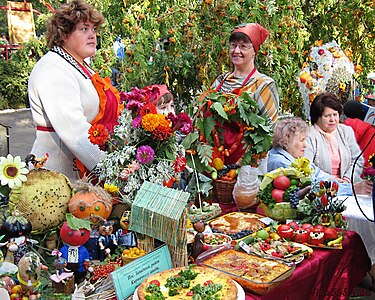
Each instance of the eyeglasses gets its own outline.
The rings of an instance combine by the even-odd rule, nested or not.
[[[230,49],[236,49],[238,46],[241,51],[247,51],[254,47],[253,46],[252,44],[239,44],[232,42],[229,45]]]

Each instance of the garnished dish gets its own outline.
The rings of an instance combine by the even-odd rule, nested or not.
[[[264,228],[267,226],[260,220],[263,216],[251,213],[241,212],[233,212],[214,219],[208,223],[211,228],[212,232],[222,233],[230,236],[233,240],[239,239],[248,235],[256,231],[260,228]]]
[[[232,240],[230,236],[224,234],[216,233],[205,233],[204,235],[203,248],[205,250],[213,248],[221,245],[230,244]]]
[[[305,245],[289,241],[279,241],[271,240],[268,242],[261,239],[253,238],[254,237],[249,237],[239,242],[238,246],[236,245],[237,248],[242,248],[245,252],[259,256],[265,258],[277,259],[281,259],[288,262],[299,263],[306,257],[307,258],[312,257],[313,249]]]
[[[196,260],[198,264],[219,270],[231,276],[231,278],[241,285],[244,289],[260,295],[263,295],[289,277],[293,273],[295,266],[294,264],[290,265],[276,260],[270,260],[231,249],[218,249],[210,250],[203,253]]]
[[[238,290],[236,285],[230,276],[216,270],[210,268],[193,265],[190,266],[171,269],[150,276],[137,288],[137,295],[139,300],[187,299],[199,299],[204,300],[215,299],[236,300]]]

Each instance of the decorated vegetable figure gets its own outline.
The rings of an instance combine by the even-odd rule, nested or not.
[[[0,234],[2,234],[9,240],[5,244],[9,242],[13,244],[11,248],[8,247],[8,251],[12,251],[12,254],[14,259],[14,263],[18,264],[19,261],[29,250],[27,243],[27,236],[31,233],[32,229],[32,225],[26,218],[21,215],[19,211],[15,210],[6,220],[2,225],[0,229]]]
[[[18,264],[18,271],[17,278],[19,281],[23,292],[29,293],[29,299],[31,295],[36,295],[36,298],[39,298],[41,296],[37,293],[37,289],[40,284],[40,274],[42,269],[49,269],[45,266],[43,266],[38,255],[33,252],[28,252],[21,258]]]
[[[104,261],[105,258],[110,257],[110,254],[114,252],[117,247],[117,243],[115,235],[113,233],[113,221],[105,221],[107,220],[100,222],[99,229],[99,234],[98,243],[100,250],[100,261]]]
[[[69,212],[73,214],[76,217],[82,219],[88,219],[94,223],[96,223],[101,220],[106,220],[109,216],[112,211],[112,196],[104,189],[98,185],[95,185],[83,180],[75,182],[74,187],[78,192],[70,199],[69,204]]]
[[[66,214],[67,221],[63,223],[63,224],[60,230],[60,236],[62,240],[65,244],[60,250],[62,254],[61,256],[67,260],[67,268],[74,272],[75,280],[76,283],[80,283],[86,275],[88,267],[89,261],[89,253],[87,249],[83,246],[88,240],[90,236],[90,222],[87,220],[83,220],[76,218],[70,214]]]
[[[69,272],[71,271],[65,267],[67,267],[67,260],[61,256],[63,254],[57,250],[55,250],[51,253],[56,255],[56,258],[54,262],[54,266],[56,270],[55,274],[51,275],[50,278],[53,282],[53,286],[54,286],[57,293],[64,292],[66,293],[64,294],[72,294],[74,290],[74,276],[73,272]]]
[[[128,210],[125,210],[122,214],[121,218],[120,219],[120,225],[121,229],[119,229],[116,233],[116,238],[118,246],[121,247],[125,248],[132,247],[136,246],[137,242],[136,241],[136,236],[134,232],[128,230],[130,219],[130,213],[132,213]]]
[[[205,229],[205,225],[203,221],[199,221],[193,224],[194,231],[195,229],[197,232],[194,238],[194,241],[193,248],[192,256],[195,260],[198,256],[198,255],[204,251],[203,246],[204,236],[203,232]]]

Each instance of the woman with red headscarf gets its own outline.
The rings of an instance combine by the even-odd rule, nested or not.
[[[269,35],[269,31],[257,23],[246,23],[238,26],[234,28],[229,39],[229,58],[233,65],[233,71],[222,74],[216,78],[212,85],[212,88],[223,93],[232,93],[240,95],[244,91],[252,93],[253,99],[257,102],[261,115],[267,118],[272,125],[277,121],[279,110],[279,95],[275,81],[270,77],[259,72],[256,68],[255,58],[261,46]],[[237,136],[240,130],[240,125],[231,123],[223,125],[224,147],[229,149],[232,144],[235,143]],[[226,158],[226,162],[231,163],[235,163],[241,158],[246,150],[239,146],[237,151],[231,154],[230,158]]]

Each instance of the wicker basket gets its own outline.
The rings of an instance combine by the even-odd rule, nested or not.
[[[234,200],[232,193],[236,182],[236,180],[227,181],[216,179],[213,183],[213,188],[214,196],[217,200],[220,203],[225,204],[229,204],[233,202]]]

